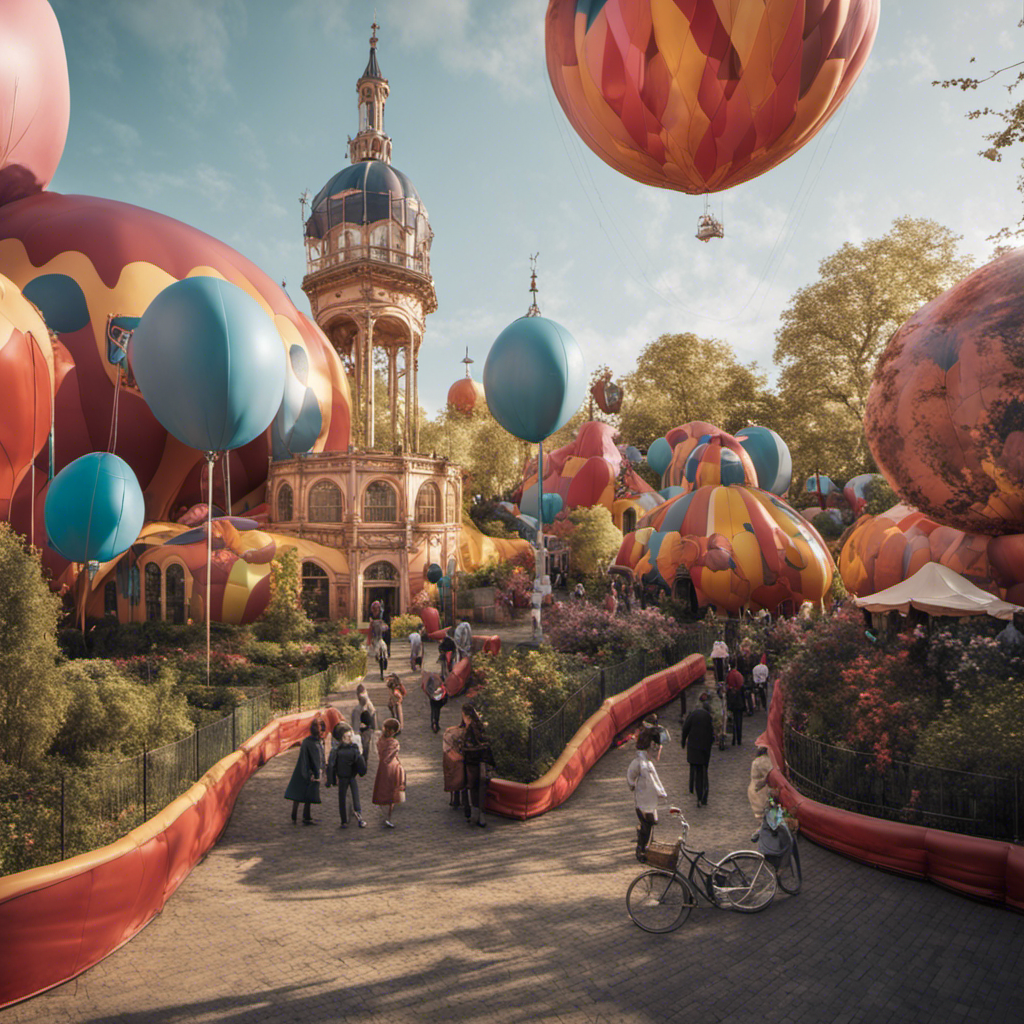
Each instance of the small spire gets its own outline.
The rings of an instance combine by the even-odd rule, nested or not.
[[[371,48],[376,48],[378,40],[377,34],[376,34],[380,26],[374,21],[371,26],[372,36],[371,34],[370,42]]]
[[[471,375],[469,367],[474,361],[469,357],[468,352],[468,344],[466,350],[466,356],[462,361],[466,366],[466,377],[470,378]]]
[[[532,297],[531,305],[525,315],[527,317],[533,317],[540,316],[541,312],[537,303],[537,283],[536,262],[540,252],[530,255],[531,271],[531,283],[530,290]]]
[[[377,32],[380,27],[375,20],[371,27],[370,52],[367,66],[363,74],[362,79],[372,78],[373,79],[383,79],[377,60],[376,51],[378,40]]]

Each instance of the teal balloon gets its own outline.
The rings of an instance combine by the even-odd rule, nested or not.
[[[440,566],[436,563],[432,563],[427,566],[426,574],[428,581],[432,584],[437,584],[441,579],[444,574]]]
[[[560,494],[556,493],[545,493],[542,497],[541,502],[543,523],[549,524],[553,522],[556,517],[562,510],[564,506],[563,500]]]
[[[124,553],[136,540],[144,524],[145,506],[143,493],[134,472],[125,461],[110,453],[90,453],[75,460],[59,472],[49,484],[44,506],[44,521],[50,546],[71,562],[109,561]]]
[[[791,454],[784,440],[775,432],[767,428],[752,425],[744,428],[736,433],[735,437],[750,456],[758,476],[758,486],[779,496],[784,496],[790,487],[792,476],[792,463]]]
[[[499,424],[516,437],[531,442],[540,442],[564,425],[580,407],[585,396],[587,377],[582,351],[573,336],[557,322],[544,317],[522,317],[505,328],[492,345],[484,367],[483,383],[489,409]]]
[[[660,437],[653,442],[648,449],[647,458],[648,464],[653,471],[661,476],[668,469],[672,458],[672,447],[665,437]]]
[[[215,277],[191,277],[173,283],[155,296],[134,330],[130,347],[131,368],[144,398],[160,424],[182,443],[201,451],[226,451],[245,445],[267,430],[282,404],[286,377],[285,351],[280,334],[264,309],[241,288]]]

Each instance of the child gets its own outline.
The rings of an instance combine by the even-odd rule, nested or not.
[[[344,723],[338,723],[332,731],[333,744],[327,767],[327,787],[337,782],[339,789],[340,828],[347,828],[347,796],[351,791],[353,812],[360,828],[366,827],[366,823],[362,817],[357,778],[366,775],[366,764],[359,745],[357,744],[351,727]]]
[[[398,675],[392,673],[387,678],[386,684],[389,691],[388,706],[391,716],[399,722],[400,728],[404,728],[404,722],[402,706],[403,698],[408,694]]]

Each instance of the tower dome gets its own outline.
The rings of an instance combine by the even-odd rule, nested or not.
[[[466,366],[466,373],[464,377],[453,384],[448,391],[447,404],[449,411],[456,412],[466,415],[471,415],[486,405],[486,399],[483,385],[471,378],[469,367],[473,361],[468,355],[468,346],[466,355],[462,361]]]

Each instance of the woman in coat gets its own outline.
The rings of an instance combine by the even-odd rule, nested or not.
[[[466,777],[462,749],[466,725],[462,722],[445,730],[442,739],[442,761],[444,789],[450,796],[450,806],[457,809],[461,802],[461,794],[466,788]]]
[[[462,722],[465,728],[462,750],[469,801],[464,805],[468,823],[486,827],[484,812],[486,800],[487,776],[486,766],[495,764],[490,743],[485,734],[485,726],[474,706],[468,703],[462,707]]]
[[[324,767],[324,751],[322,737],[325,726],[321,719],[316,718],[310,723],[309,735],[302,741],[297,762],[285,793],[285,799],[293,802],[291,821],[296,824],[299,803],[303,803],[303,825],[317,824],[311,816],[311,803],[321,804],[319,783]]]
[[[378,764],[375,777],[372,801],[375,805],[385,808],[384,826],[394,828],[391,816],[395,805],[403,801],[405,797],[405,771],[398,757],[400,747],[396,737],[399,731],[399,724],[396,719],[390,718],[384,722],[382,734],[377,744],[378,756]]]

